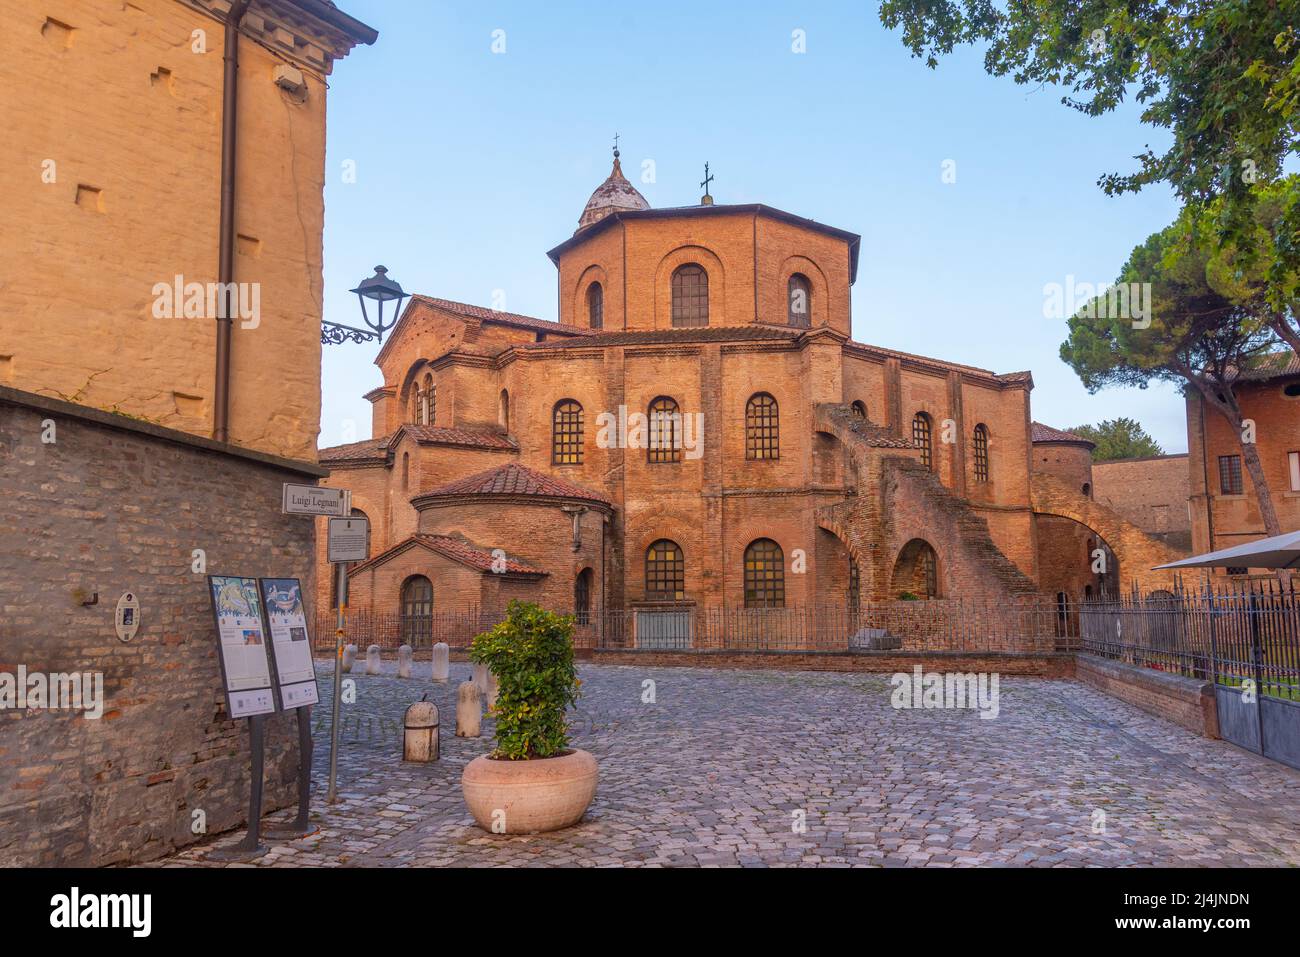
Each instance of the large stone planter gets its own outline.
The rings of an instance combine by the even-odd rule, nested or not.
[[[594,798],[598,775],[596,759],[589,753],[579,749],[557,757],[519,761],[497,760],[485,755],[476,758],[467,765],[462,775],[462,789],[466,803],[479,826],[493,833],[521,834],[555,830],[569,826],[579,821]]]

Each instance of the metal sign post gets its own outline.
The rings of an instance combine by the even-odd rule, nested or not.
[[[353,561],[363,561],[368,557],[369,541],[369,520],[362,518],[330,518],[327,548],[329,561],[335,563],[337,579],[336,593],[338,598],[333,700],[333,709],[331,717],[331,746],[327,801],[331,805],[337,803],[337,769],[342,692],[341,688],[347,594],[347,566]]]

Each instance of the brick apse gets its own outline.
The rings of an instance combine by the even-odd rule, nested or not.
[[[583,209],[576,233],[548,253],[557,269],[558,323],[427,296],[414,296],[376,360],[385,384],[371,391],[374,439],[321,450],[321,461],[372,523],[372,559],[350,573],[349,607],[379,613],[477,607],[493,613],[510,597],[525,597],[558,609],[787,607],[967,595],[996,599],[1085,590],[1093,548],[1104,546],[1114,561],[1105,582],[1160,587],[1167,580],[1149,567],[1176,554],[1091,498],[1087,442],[1031,423],[1029,372],[1003,374],[853,341],[849,291],[858,274],[859,236],[763,205],[696,205],[653,210],[622,173],[616,152],[612,172]],[[317,580],[322,608],[335,603],[321,545]],[[1041,460],[1062,439],[1077,453],[1066,468]],[[1059,549],[1062,528],[1079,544],[1068,556]]]

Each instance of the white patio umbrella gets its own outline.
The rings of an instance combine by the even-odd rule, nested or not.
[[[1292,531],[1281,535],[1254,541],[1156,567],[1160,569],[1169,569],[1199,567],[1233,567],[1281,569],[1300,568],[1300,531]]]

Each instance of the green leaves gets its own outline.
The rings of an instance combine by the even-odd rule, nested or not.
[[[1108,461],[1162,455],[1164,450],[1142,427],[1137,421],[1126,417],[1122,417],[1112,420],[1106,420],[1095,426],[1087,425],[1076,427],[1068,430],[1095,443],[1092,457],[1094,461]]]
[[[559,616],[534,604],[514,600],[508,607],[506,619],[489,631],[477,636],[471,644],[470,657],[473,662],[487,665],[498,680],[498,697],[492,713],[496,721],[494,757],[514,760],[551,757],[568,748],[566,709],[577,701],[579,683],[575,670],[572,640],[574,622],[572,616]]]

